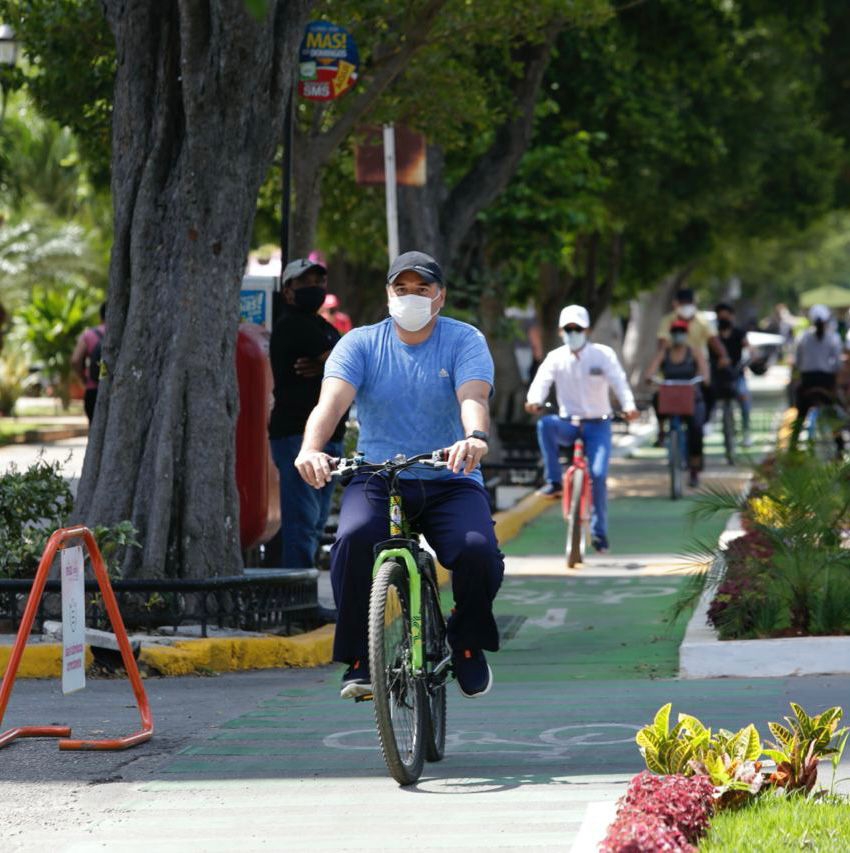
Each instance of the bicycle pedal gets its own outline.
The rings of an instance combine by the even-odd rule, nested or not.
[[[355,702],[360,702],[373,701],[373,696],[372,692],[367,694],[356,696],[354,699]]]

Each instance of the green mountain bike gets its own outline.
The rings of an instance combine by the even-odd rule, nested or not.
[[[446,682],[452,674],[451,656],[446,637],[446,625],[441,607],[434,560],[430,553],[421,548],[404,510],[399,480],[401,473],[417,466],[444,468],[447,454],[441,450],[408,458],[400,456],[381,464],[366,463],[362,456],[338,460],[334,473],[344,484],[356,474],[366,473],[386,480],[389,499],[389,539],[376,544],[368,624],[368,647],[376,725],[385,762],[391,775],[401,786],[414,783],[420,778],[425,760],[433,762],[443,759],[446,736]]]

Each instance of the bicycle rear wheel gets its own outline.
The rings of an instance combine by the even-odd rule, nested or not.
[[[369,652],[373,689],[375,718],[384,759],[390,773],[399,784],[406,785],[416,782],[421,774],[423,765],[426,721],[425,692],[422,679],[414,676],[411,666],[411,650],[409,578],[406,567],[395,561],[387,561],[381,567],[373,582],[370,600],[369,621]]]
[[[446,735],[446,669],[435,676],[434,670],[449,654],[446,638],[446,629],[440,605],[438,589],[423,577],[423,605],[424,639],[426,659],[426,674],[427,718],[425,744],[425,760],[431,762],[441,761],[444,756]]]
[[[585,547],[585,529],[581,515],[585,471],[578,467],[571,475],[570,497],[567,520],[566,558],[567,566],[571,568],[583,562]]]
[[[724,400],[723,407],[723,433],[725,457],[729,465],[735,465],[734,453],[735,449],[735,429],[732,402],[731,400]]]
[[[668,438],[668,454],[670,478],[670,498],[674,500],[681,498],[683,488],[682,479],[683,474],[682,467],[682,451],[680,441],[680,432],[678,426],[671,426]]]

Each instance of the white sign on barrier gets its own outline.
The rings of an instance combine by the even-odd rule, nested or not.
[[[61,588],[63,652],[62,683],[63,694],[71,693],[85,688],[85,611],[84,588],[84,560],[82,547],[76,546],[61,550]]]

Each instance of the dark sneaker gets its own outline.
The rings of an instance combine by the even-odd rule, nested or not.
[[[474,698],[485,695],[491,688],[493,683],[493,675],[483,652],[479,650],[464,649],[453,653],[453,667],[460,691],[466,698]]]
[[[591,545],[595,552],[600,554],[604,554],[608,553],[609,547],[607,539],[601,537],[597,538],[592,538]]]
[[[371,677],[367,661],[355,660],[355,662],[349,666],[343,675],[340,696],[345,699],[355,699],[373,694],[372,693]]]
[[[697,488],[699,485],[699,473],[695,471],[691,471],[689,475],[688,483],[689,487],[693,488]]]
[[[560,484],[548,482],[541,488],[537,490],[536,494],[546,497],[553,498],[560,498],[562,495],[562,488]]]

